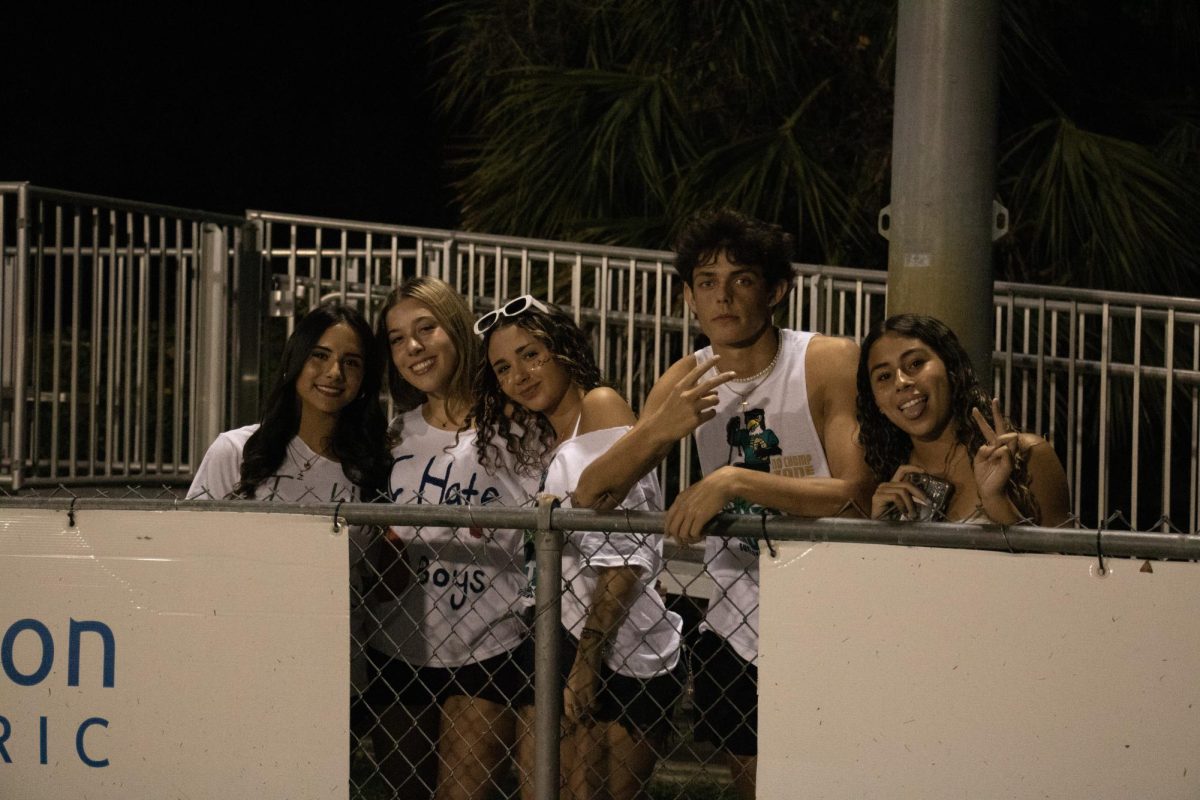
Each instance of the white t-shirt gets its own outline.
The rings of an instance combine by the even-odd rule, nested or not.
[[[571,532],[566,538],[564,549],[562,618],[564,625],[577,639],[582,632],[592,601],[601,567],[637,566],[640,580],[635,598],[610,644],[605,663],[613,672],[646,680],[669,672],[678,664],[683,621],[678,614],[667,610],[655,586],[662,564],[662,536],[657,534]],[[628,431],[629,427],[617,427],[578,435],[559,445],[546,472],[543,490],[563,498],[567,504],[582,472]],[[662,497],[656,474],[652,471],[633,486],[619,507],[632,510],[662,510]]]
[[[781,328],[779,358],[772,372],[759,383],[725,383],[717,388],[716,415],[694,432],[701,468],[705,476],[728,464],[794,477],[830,477],[826,456],[810,412],[806,380],[806,351],[815,334]],[[706,541],[705,565],[715,584],[702,627],[719,633],[746,661],[757,662],[759,584],[758,541],[754,539],[708,537]],[[753,514],[779,512],[747,503],[739,498],[725,508],[725,512]],[[714,356],[710,346],[696,352],[698,362],[707,362]],[[715,366],[702,379],[716,375]]]
[[[524,536],[522,531],[474,528],[394,527],[415,577],[397,601],[384,602],[376,612],[383,624],[371,636],[370,645],[384,654],[400,657],[414,666],[454,667],[483,660],[514,649],[528,633],[522,615],[525,578]],[[451,432],[429,426],[418,407],[402,416],[402,442],[392,450],[393,464],[388,492],[396,504],[435,504],[516,508],[530,505],[538,483],[534,478],[522,479],[502,467],[490,474],[479,462],[475,447],[475,431]]]

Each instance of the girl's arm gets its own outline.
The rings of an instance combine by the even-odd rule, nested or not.
[[[564,711],[568,724],[574,723],[585,717],[593,708],[598,685],[601,665],[610,642],[618,630],[635,598],[639,583],[639,568],[635,566],[599,567],[597,584],[591,605],[580,636],[578,651],[564,690]]]

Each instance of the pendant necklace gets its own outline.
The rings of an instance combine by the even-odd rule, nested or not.
[[[299,456],[292,442],[288,442],[288,448],[289,454],[299,470],[295,477],[297,480],[302,479],[307,472],[311,469],[322,456],[322,453],[316,453],[309,459],[304,459]]]
[[[749,407],[749,396],[763,384],[770,376],[777,363],[782,347],[782,342],[778,341],[775,355],[767,366],[755,374],[745,378],[732,378],[725,385],[736,395],[740,398],[740,412],[745,413]],[[752,385],[744,391],[739,391],[732,385],[736,383],[752,383]]]

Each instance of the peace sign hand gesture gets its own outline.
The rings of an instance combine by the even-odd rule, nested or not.
[[[720,373],[706,380],[700,380],[717,362],[721,356],[715,356],[708,361],[700,362],[672,387],[670,393],[655,412],[656,418],[655,428],[662,434],[674,441],[687,437],[702,424],[716,416],[714,408],[718,402],[717,387],[733,378],[737,374],[731,371]]]
[[[986,505],[989,500],[1007,499],[1007,485],[1020,447],[1019,432],[1010,431],[997,399],[992,399],[992,412],[995,428],[991,427],[978,407],[972,410],[973,419],[985,439],[984,445],[980,447],[973,460],[973,470],[981,501]]]

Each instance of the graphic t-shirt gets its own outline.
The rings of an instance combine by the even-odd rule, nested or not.
[[[384,603],[375,611],[382,624],[369,639],[372,647],[387,655],[398,656],[414,666],[454,667],[480,661],[515,648],[528,632],[522,616],[525,575],[524,535],[518,530],[475,528],[422,527],[394,527],[414,577],[398,600]],[[444,431],[427,424],[418,407],[402,416],[402,442],[392,450],[393,465],[388,488],[394,503],[517,508],[531,504],[537,487],[537,478],[521,478],[505,467],[490,472],[478,463],[474,431]]]

